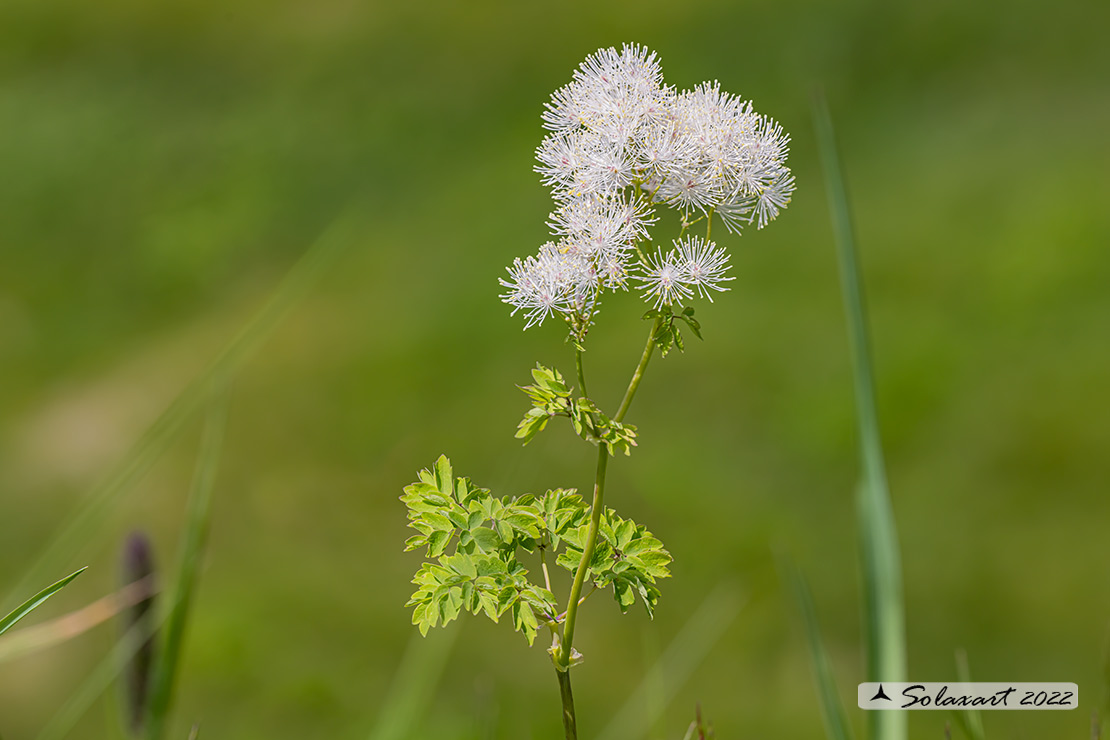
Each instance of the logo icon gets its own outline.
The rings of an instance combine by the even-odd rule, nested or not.
[[[871,699],[871,701],[875,701],[881,699],[888,701],[892,701],[889,696],[886,695],[883,689],[883,686],[880,682],[879,686],[878,691]]]

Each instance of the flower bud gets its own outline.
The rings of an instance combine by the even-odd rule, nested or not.
[[[154,608],[155,602],[155,570],[152,547],[148,538],[143,532],[135,531],[128,536],[123,547],[121,562],[121,574],[124,587],[133,587],[142,589],[145,595],[121,613],[122,629],[125,639],[137,639],[143,641],[123,670],[123,693],[126,721],[130,730],[137,735],[142,731],[147,709],[155,649]]]

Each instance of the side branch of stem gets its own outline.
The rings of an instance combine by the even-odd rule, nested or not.
[[[584,376],[582,350],[577,347],[575,351],[576,365],[576,369],[579,386],[579,395],[583,397],[588,397]]]
[[[613,420],[621,422],[626,414],[636,393],[644,372],[651,358],[655,343],[655,336],[661,326],[661,319],[657,318],[653,323],[640,361],[634,372],[619,409]]]

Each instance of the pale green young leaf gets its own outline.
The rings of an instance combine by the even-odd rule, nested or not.
[[[455,526],[447,517],[440,513],[436,512],[423,512],[420,520],[429,525],[436,531],[454,532]]]
[[[478,578],[503,576],[508,574],[507,567],[505,563],[498,558],[485,555],[480,555],[475,557]]]
[[[470,531],[478,547],[484,552],[489,553],[494,552],[500,548],[503,544],[502,540],[495,531],[486,527],[476,527]]]
[[[439,491],[445,496],[452,497],[453,489],[452,467],[449,459],[444,455],[442,455],[436,460],[434,473],[435,483]]]
[[[507,544],[513,543],[514,537],[512,528],[503,519],[499,519],[493,522],[494,527],[493,527],[502,543]]]
[[[626,555],[634,555],[649,550],[659,550],[663,547],[662,542],[657,539],[645,530],[639,536],[628,543],[623,549]]]
[[[617,579],[613,581],[614,597],[623,613],[626,613],[631,606],[635,601],[635,592],[631,583],[623,579]]]
[[[431,533],[428,537],[428,557],[438,557],[444,553],[451,538],[452,532],[440,530]]]
[[[654,619],[654,611],[658,603],[660,596],[660,591],[654,586],[650,584],[646,584],[640,583],[640,589],[641,599],[650,618]]]
[[[484,612],[493,622],[498,623],[500,612],[498,606],[498,600],[496,595],[486,591],[479,591],[478,594],[481,607]]]
[[[479,595],[479,591],[472,580],[462,583],[462,590],[463,608],[473,614],[477,614],[480,610]]]
[[[515,506],[511,509],[507,510],[509,513],[504,514],[502,520],[516,530],[529,537],[535,538],[539,537],[540,530],[545,524],[542,518],[532,511],[525,510],[523,507]]]
[[[629,561],[639,566],[639,570],[649,576],[651,580],[658,578],[667,577],[670,575],[667,567],[672,561],[671,556],[665,551],[654,550],[656,551],[646,551],[637,556],[630,557]]]
[[[557,555],[556,560],[557,565],[575,574],[582,558],[583,551],[572,547],[568,547]]]
[[[523,634],[526,638],[530,646],[533,644],[536,636],[538,624],[534,613],[529,604],[521,600],[517,600],[512,606],[512,614],[515,629]]]
[[[511,606],[515,603],[518,597],[518,593],[516,589],[510,586],[506,586],[497,594],[497,607],[498,615],[502,614]]]
[[[421,625],[425,619],[425,613],[428,607],[426,600],[425,602],[417,603],[413,611],[412,620],[412,625]],[[427,631],[422,629],[422,633]]]
[[[420,548],[428,543],[427,537],[419,534],[406,539],[404,551],[406,552]]]
[[[442,558],[441,562],[455,572],[470,579],[477,577],[477,568],[472,558],[464,554],[457,553],[454,555]]]
[[[454,507],[446,512],[448,518],[455,528],[462,530],[468,529],[468,524],[469,520],[468,513],[460,507]]]
[[[462,605],[462,591],[460,587],[453,587],[449,589],[441,600],[440,615],[444,626],[455,619],[461,611]]]

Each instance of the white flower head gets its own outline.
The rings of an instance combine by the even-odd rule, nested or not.
[[[696,236],[689,236],[674,242],[679,265],[689,285],[693,285],[698,294],[712,301],[711,291],[722,292],[729,289],[719,283],[735,279],[724,275],[728,268],[729,257],[723,248],[717,248],[713,241],[704,240]]]
[[[575,72],[570,83],[553,94],[543,114],[544,125],[553,132],[536,153],[541,164],[537,169],[558,198],[590,194],[612,195],[634,183],[639,142],[647,126],[668,116],[668,92],[662,87],[662,74],[655,54],[643,47],[626,44],[620,52],[613,48],[602,49],[587,58]],[[569,148],[576,156],[565,156]]]
[[[642,274],[636,277],[641,283],[642,297],[657,309],[663,306],[681,305],[682,300],[693,296],[693,292],[688,286],[689,278],[680,259],[676,256],[675,249],[664,255],[660,249],[648,256]]]
[[[526,328],[543,322],[548,317],[557,312],[565,313],[573,309],[574,285],[572,279],[573,271],[568,260],[561,260],[550,243],[541,248],[539,256],[530,256],[523,260],[516,258],[508,269],[510,280],[498,279],[501,285],[509,289],[507,293],[500,296],[503,301],[513,306],[512,316],[519,310],[523,310],[526,318]]]
[[[563,133],[558,133],[547,136],[536,151],[536,157],[540,164],[535,167],[535,171],[542,175],[542,183],[557,190],[569,190],[573,188],[577,175],[585,160],[585,156],[580,139]]]
[[[620,194],[611,198],[591,194],[566,199],[550,215],[548,225],[554,234],[581,241],[586,245],[585,250],[590,256],[605,255],[618,256],[632,249],[638,240],[647,236],[647,229],[655,220],[642,198],[633,197],[627,198]]]
[[[556,240],[543,245],[535,256],[515,260],[501,285],[509,290],[500,297],[534,325],[557,313],[569,316],[573,326],[588,326],[605,290],[628,290],[630,281],[655,308],[678,305],[695,295],[713,300],[713,293],[727,290],[729,255],[706,238],[684,236],[665,255],[661,249],[643,258],[640,250],[656,220],[654,207],[664,205],[682,213],[683,228],[718,217],[732,234],[753,223],[762,228],[789,203],[796,183],[786,163],[790,139],[777,122],[754,111],[752,103],[723,90],[718,82],[704,82],[681,92],[665,84],[657,54],[640,45],[601,49],[587,57],[574,72],[570,82],[553,93],[541,116],[548,133],[536,151],[536,168],[556,203],[547,223]]]

